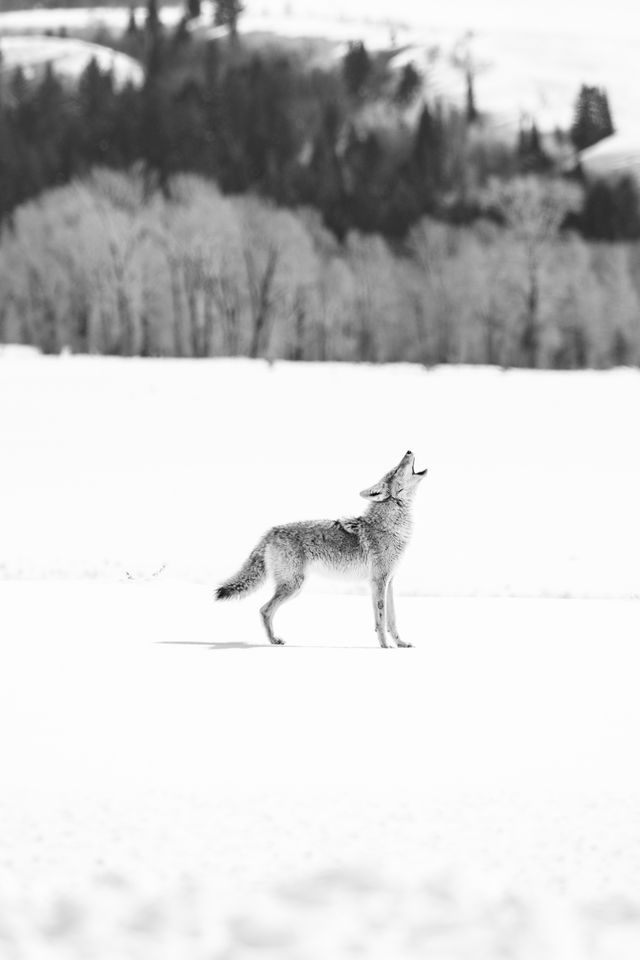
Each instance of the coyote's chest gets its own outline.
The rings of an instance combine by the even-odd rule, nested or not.
[[[410,536],[410,531],[399,530],[385,531],[379,531],[373,530],[368,537],[368,551],[372,559],[389,569],[393,568],[400,559],[408,544]]]
[[[409,542],[411,534],[411,524],[409,518],[404,518],[392,523],[381,523],[367,524],[364,531],[367,550],[370,560],[390,570],[394,567],[404,552]]]

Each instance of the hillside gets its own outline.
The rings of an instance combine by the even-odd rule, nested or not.
[[[640,180],[640,135],[636,132],[630,135],[618,133],[581,152],[581,162],[586,173],[594,177],[601,177],[614,176],[622,174],[631,174]]]
[[[583,82],[607,87],[618,129],[626,135],[640,133],[640,70],[637,57],[640,25],[626,13],[623,0],[618,0],[610,9],[610,19],[597,30],[593,17],[564,4],[562,16],[548,3],[550,16],[517,17],[501,2],[484,5],[481,19],[472,4],[459,2],[426,11],[408,2],[394,5],[392,17],[383,5],[350,4],[348,15],[337,5],[319,5],[307,0],[291,0],[285,5],[275,0],[248,0],[241,26],[244,32],[269,31],[285,36],[323,36],[340,43],[360,38],[373,50],[391,44],[413,46],[418,67],[427,67],[436,91],[460,102],[464,88],[461,72],[451,69],[448,55],[469,30],[474,34],[468,48],[477,72],[477,98],[480,108],[493,116],[498,124],[516,128],[522,118],[535,118],[540,128],[568,127],[576,95]],[[125,28],[128,8],[88,6],[84,8],[32,10],[0,13],[0,33],[56,30],[63,26],[71,31],[87,31],[103,25],[119,30]],[[168,6],[161,13],[168,26],[177,22],[181,8]],[[202,24],[211,23],[210,4],[204,3]],[[432,53],[435,46],[441,52],[434,58]]]
[[[0,38],[0,47],[3,69],[8,70],[20,67],[24,70],[26,76],[31,76],[51,66],[60,77],[74,79],[83,72],[91,61],[95,61],[102,71],[112,71],[116,87],[130,83],[138,86],[143,80],[143,70],[140,64],[133,58],[103,45],[72,38],[29,35],[11,35]]]

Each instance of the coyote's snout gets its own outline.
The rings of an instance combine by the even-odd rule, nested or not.
[[[253,590],[269,575],[273,577],[276,588],[273,596],[260,610],[269,640],[272,644],[284,643],[273,634],[272,623],[275,612],[280,605],[299,591],[310,565],[319,565],[329,570],[358,574],[370,581],[373,599],[376,631],[381,647],[388,647],[385,626],[398,646],[407,647],[412,645],[401,640],[397,631],[392,584],[395,567],[409,541],[411,530],[411,506],[417,487],[428,471],[415,472],[415,456],[408,450],[398,465],[360,495],[370,502],[363,516],[332,521],[328,520],[300,522],[274,527],[263,536],[237,574],[217,588],[216,599],[236,597]]]

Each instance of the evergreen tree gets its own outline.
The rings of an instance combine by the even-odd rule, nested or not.
[[[179,20],[176,26],[173,36],[173,42],[175,46],[180,46],[190,39],[189,25],[189,19],[186,12]]]
[[[158,0],[147,0],[147,10],[146,29],[151,34],[155,34],[159,32],[161,25],[158,8]]]
[[[532,122],[529,127],[520,126],[518,142],[518,164],[521,172],[526,173],[544,172],[552,167],[552,161],[543,146],[541,137],[536,123]]]
[[[78,87],[78,99],[80,110],[80,121],[78,135],[81,166],[86,167],[96,164],[115,162],[114,139],[115,112],[117,108],[112,73],[102,72],[95,60],[91,60],[81,76]]]
[[[244,10],[244,4],[239,0],[214,0],[214,22],[216,26],[222,26],[228,28],[229,34],[233,41],[237,41],[238,31],[238,21]]]
[[[139,30],[136,15],[136,9],[133,2],[130,7],[127,27],[127,31],[126,31],[129,36],[134,36],[138,34]]]
[[[114,111],[114,118],[112,136],[114,155],[114,164],[127,168],[140,159],[142,151],[141,138],[141,111],[142,91],[137,87],[131,84],[127,84],[118,91]]]
[[[72,147],[69,134],[70,102],[61,83],[49,63],[41,79],[34,87],[31,94],[34,113],[35,127],[33,131],[33,146],[41,145],[41,162],[43,178],[46,184],[65,182],[73,173]]]
[[[284,57],[266,62],[265,79],[261,93],[256,89],[251,97],[251,102],[255,105],[260,104],[260,117],[255,118],[262,128],[265,147],[265,167],[263,185],[266,191],[279,202],[283,203],[291,200],[291,189],[292,169],[302,144],[294,122],[295,115],[294,98],[295,84],[292,78],[290,64]]]
[[[606,91],[603,88],[600,92],[600,107],[602,122],[602,126],[605,136],[611,135],[615,132],[610,105]]]
[[[410,62],[405,65],[401,73],[395,93],[395,98],[397,102],[403,105],[409,105],[414,101],[421,88],[423,79],[421,74],[417,69],[414,64]]]
[[[340,238],[344,238],[348,228],[348,223],[342,164],[338,146],[342,133],[344,118],[340,104],[335,100],[331,100],[324,106],[319,129],[314,139],[313,147],[309,163],[303,173],[301,186],[302,200],[319,208],[323,216],[324,223]]]
[[[442,117],[440,111],[433,113],[426,104],[421,113],[415,135],[411,160],[412,171],[417,193],[420,211],[425,212],[434,209],[437,195],[444,185],[444,142]]]
[[[209,176],[219,176],[220,168],[220,138],[221,118],[223,106],[221,94],[221,66],[219,48],[215,40],[209,40],[205,45],[203,61],[202,104],[202,132],[200,170]]]
[[[352,127],[343,159],[347,186],[346,195],[346,207],[352,227],[369,232],[379,231],[384,217],[384,199],[386,194],[385,173],[383,165],[383,151],[378,138],[372,130],[361,138]]]
[[[468,123],[475,123],[479,118],[479,113],[476,106],[474,73],[470,65],[468,65],[465,72],[466,94],[466,118]]]
[[[363,42],[351,42],[343,59],[342,68],[343,76],[348,93],[352,96],[360,96],[364,90],[372,72],[372,65],[370,57]]]
[[[155,80],[146,84],[142,101],[141,120],[141,149],[146,168],[148,183],[153,184],[157,183],[163,191],[166,191],[171,170],[171,147],[169,125],[164,92],[161,86]]]
[[[615,132],[610,109],[606,92],[602,89],[592,86],[582,85],[577,99],[570,133],[573,144],[577,150],[582,150],[591,146]]]
[[[0,100],[0,223],[10,214],[17,202],[17,179],[19,175],[20,167],[18,140],[15,130],[4,104]]]

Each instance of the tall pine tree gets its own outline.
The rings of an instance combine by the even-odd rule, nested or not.
[[[574,117],[570,132],[572,141],[577,150],[582,150],[591,146],[615,132],[607,95],[604,89],[593,86],[583,85],[580,90],[575,106]]]
[[[159,32],[161,25],[158,8],[158,0],[147,0],[147,11],[146,28],[150,34],[155,34]]]
[[[128,35],[137,35],[138,31],[138,25],[136,15],[136,10],[135,6],[133,2],[131,2],[129,10],[129,16],[128,20],[127,31],[126,31]]]
[[[370,77],[372,70],[371,58],[363,42],[350,43],[348,50],[343,59],[342,70],[348,93],[353,96],[358,96],[362,94]]]
[[[439,109],[432,112],[426,104],[422,110],[415,135],[411,159],[412,175],[420,210],[424,212],[432,210],[436,203],[438,194],[444,185],[445,146],[442,116]]]

